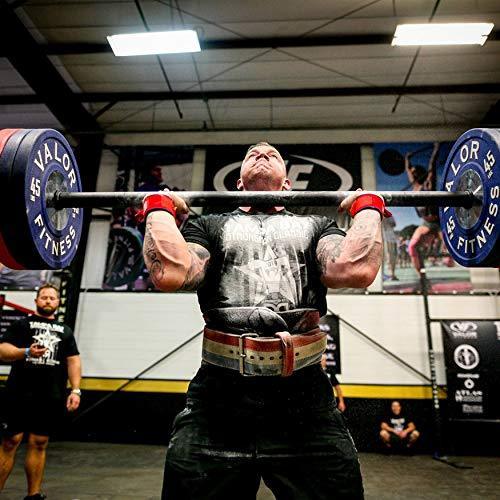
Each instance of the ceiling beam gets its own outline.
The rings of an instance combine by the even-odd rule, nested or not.
[[[36,94],[37,101],[46,105],[59,122],[67,129],[72,131],[83,130],[90,130],[101,131],[100,127],[97,122],[85,108],[79,98],[72,91],[69,86],[37,43],[30,33],[5,0],[0,0],[0,47],[4,47],[4,53],[11,64]]]
[[[164,91],[140,92],[89,92],[73,94],[72,98],[80,103],[128,102],[137,101],[201,100],[280,98],[331,97],[376,96],[397,95],[401,94],[406,95],[479,94],[500,94],[500,83],[493,83],[449,85],[363,87],[342,87],[320,88],[290,89],[225,90],[215,91],[193,92],[176,91],[172,92]],[[43,96],[36,94],[25,94],[21,95],[0,95],[0,105],[40,104],[45,102]]]
[[[268,48],[303,47],[373,45],[391,45],[393,35],[384,33],[374,34],[350,34],[323,36],[293,37],[247,38],[241,38],[217,40],[200,40],[201,50],[253,49]],[[80,43],[52,43],[39,45],[46,55],[77,55],[107,53],[113,53],[108,43]],[[495,30],[490,34],[488,41],[500,41],[500,30]],[[5,56],[5,48],[0,47],[0,56]]]

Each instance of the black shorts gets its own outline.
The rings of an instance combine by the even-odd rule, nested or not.
[[[7,399],[7,406],[2,410],[3,432],[4,436],[12,436],[21,433],[29,433],[44,436],[50,436],[61,425],[65,412],[65,401],[60,399],[47,399],[22,396],[12,396]]]
[[[363,499],[363,487],[357,453],[343,416],[335,407],[335,403],[316,406],[311,399],[302,405],[318,387],[310,384],[323,380],[326,392],[331,395],[331,385],[318,365],[317,376],[311,373],[307,393],[298,394],[297,400],[287,397],[289,404],[281,400],[284,391],[277,391],[262,400],[249,386],[264,384],[285,390],[287,385],[294,384],[294,394],[301,386],[292,380],[245,380],[246,390],[232,393],[227,382],[231,375],[220,381],[225,390],[211,393],[212,399],[203,401],[191,399],[189,391],[187,407],[175,419],[166,459],[162,499],[175,500],[216,500],[230,498],[241,500],[254,500],[262,478],[278,500],[339,499]],[[196,393],[214,381],[205,376]],[[222,399],[226,399],[226,404],[220,405]],[[273,406],[273,400],[281,404]]]

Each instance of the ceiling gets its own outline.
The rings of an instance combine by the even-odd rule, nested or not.
[[[500,126],[500,1],[494,0],[264,0],[240,1],[234,0],[88,0],[0,0],[4,14],[12,11],[22,24],[19,28],[0,14],[0,29],[10,30],[8,45],[0,43],[0,127],[55,127],[69,132],[101,130],[108,134],[168,131],[212,131],[318,129],[402,129],[420,127],[457,127],[465,129],[484,124]],[[487,21],[495,23],[494,33],[484,46],[403,48],[389,45],[396,25],[402,22],[428,22],[432,17],[432,22]],[[186,28],[198,30],[203,50],[196,54],[118,58],[111,53],[105,37],[112,34]],[[31,37],[38,47],[23,44],[32,42]],[[89,119],[78,118],[87,112]]]

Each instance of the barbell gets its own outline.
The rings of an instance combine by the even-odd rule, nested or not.
[[[52,129],[0,129],[0,201],[2,205],[0,220],[0,262],[13,269],[59,269],[70,265],[77,251],[83,224],[83,208],[140,206],[144,196],[151,192],[83,192],[78,168],[72,149],[62,134]],[[440,191],[401,192],[395,191],[377,192],[385,199],[387,206],[438,206],[443,237],[452,258],[465,267],[500,266],[499,224],[500,176],[498,165],[500,161],[500,131],[493,129],[472,129],[461,136],[451,149],[445,165]],[[191,206],[222,206],[269,205],[294,206],[337,206],[351,192],[325,191],[316,192],[298,191],[278,192],[175,192]]]

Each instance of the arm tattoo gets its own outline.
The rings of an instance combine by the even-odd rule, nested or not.
[[[342,251],[343,247],[344,240],[344,236],[338,234],[334,234],[323,237],[319,240],[316,251],[316,255],[321,273],[324,274],[327,268],[327,264],[329,261],[334,262],[340,255]]]
[[[200,245],[195,243],[188,243],[188,250],[191,256],[191,264],[184,282],[180,289],[188,291],[196,290],[204,280],[210,257],[210,254],[207,249]]]
[[[376,222],[367,214],[367,217],[355,219],[353,224],[348,230],[345,241],[345,254],[348,261],[354,263],[363,261],[367,263],[380,265],[382,247],[381,230],[381,226],[378,214],[375,216]]]
[[[153,238],[151,235],[151,223],[147,221],[143,247],[143,251],[145,262],[149,270],[151,277],[154,281],[160,281],[163,276],[164,271],[164,267],[158,252]]]
[[[379,215],[367,213],[366,215],[357,217],[347,232],[346,236],[336,235],[331,235],[321,238],[318,243],[316,253],[320,271],[324,277],[328,272],[329,265],[334,264],[353,266],[366,265],[369,267],[379,267],[381,262],[382,249],[381,230],[380,226]]]

